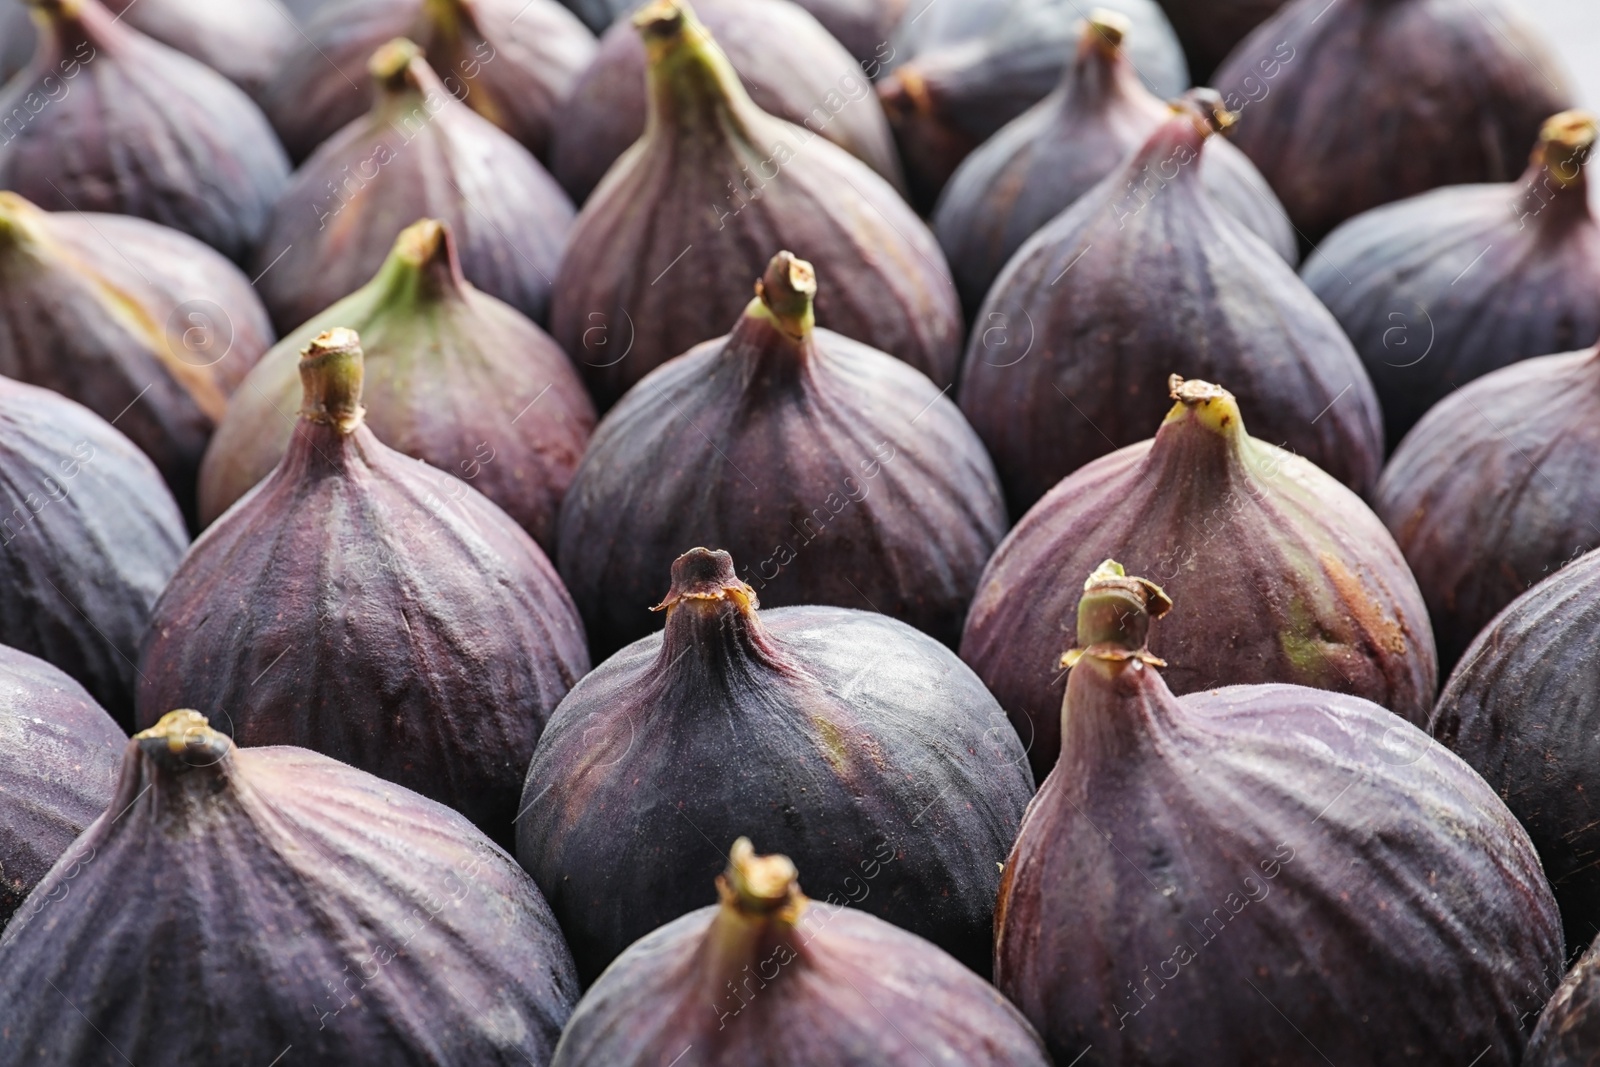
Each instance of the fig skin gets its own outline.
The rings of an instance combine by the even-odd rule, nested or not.
[[[1252,418],[1258,435],[1307,458],[1359,493],[1369,493],[1380,472],[1383,450],[1380,408],[1367,373],[1338,324],[1283,260],[1212,200],[1193,161],[1206,159],[1215,127],[1230,121],[1211,94],[1200,91],[1172,104],[1168,118],[1128,160],[1026,242],[996,280],[975,322],[956,396],[995,461],[1013,515],[1020,515],[1061,479],[1099,456],[1144,439],[1162,411],[1170,372],[1228,383]]]
[[[903,193],[904,181],[892,133],[867,77],[854,58],[805,10],[788,0],[700,0],[694,7],[757,106],[779,119],[801,126],[852,153]],[[644,134],[648,115],[647,56],[637,31],[625,20],[614,23],[602,38],[597,56],[580,78],[557,118],[551,170],[576,203],[584,201],[619,157]]]
[[[1174,405],[1153,440],[1116,451],[1066,478],[1019,521],[991,559],[980,582],[961,643],[961,654],[1009,712],[1041,779],[1055,762],[1059,746],[1057,710],[1065,682],[1059,658],[1078,593],[1058,577],[1086,572],[1109,554],[1160,580],[1181,605],[1153,634],[1151,651],[1172,663],[1163,676],[1179,695],[1227,684],[1285,682],[1343,692],[1374,701],[1417,725],[1427,722],[1437,683],[1437,660],[1423,597],[1394,542],[1374,515],[1357,497],[1309,462],[1248,435],[1233,395],[1206,382],[1173,380]]]
[[[687,4],[659,0],[646,6],[634,19],[649,52],[651,110],[645,136],[616,163],[579,213],[555,287],[550,331],[579,365],[602,411],[655,367],[722,332],[744,307],[740,295],[774,248],[792,247],[834,281],[817,306],[819,324],[904,360],[943,386],[955,380],[964,325],[947,264],[932,234],[888,183],[851,155],[809,130],[776,119],[756,106]]]
[[[558,1047],[552,1067],[604,1064],[614,1067],[656,1067],[664,1051],[688,1044],[697,1050],[695,1063],[716,1067],[815,1067],[822,1064],[924,1067],[934,1062],[982,1067],[1048,1067],[1038,1036],[1008,1001],[934,945],[860,910],[808,900],[800,890],[794,865],[784,856],[755,856],[748,838],[733,844],[727,871],[716,880],[719,903],[691,912],[632,944],[578,1005]]]
[[[771,605],[826,604],[882,611],[953,646],[983,565],[1006,530],[1004,508],[989,458],[953,403],[920,373],[883,353],[813,325],[810,301],[819,288],[810,265],[783,251],[773,259],[753,299],[728,336],[700,345],[646,377],[600,423],[564,501],[559,526],[557,565],[584,613],[592,650],[600,658],[660,626],[646,609],[659,594],[660,578],[686,543],[723,545],[744,563],[744,576]]]
[[[548,552],[554,552],[557,511],[596,422],[595,411],[570,360],[548,335],[511,307],[466,282],[447,223],[425,219],[403,230],[381,271],[360,290],[321,313],[272,348],[230,405],[202,464],[199,514],[208,525],[276,467],[294,435],[296,425],[282,414],[296,409],[300,395],[299,355],[322,331],[344,324],[364,338],[364,391],[370,429],[389,447],[457,475],[502,508]]]
[[[1600,340],[1600,310],[1593,297],[1600,284],[1600,227],[1591,211],[1586,166],[1596,138],[1596,116],[1582,111],[1559,114],[1546,122],[1528,168],[1518,182],[1448,187],[1375,209],[1345,223],[1329,236],[1305,267],[1304,280],[1333,313],[1360,353],[1378,392],[1391,449],[1437,403],[1462,384],[1521,359],[1578,349]]]
[[[199,705],[218,709],[222,727],[243,746],[297,743],[358,766],[456,808],[495,839],[509,842],[518,793],[537,736],[561,697],[589,667],[581,622],[556,573],[537,545],[504,513],[468,485],[384,446],[362,422],[360,341],[351,330],[335,329],[314,339],[300,365],[306,396],[294,440],[276,470],[209,528],[185,557],[154,610],[140,655],[139,724],[154,724],[164,706]]]
[[[996,982],[1040,1031],[1057,1064],[1082,1054],[1082,1064],[1299,1064],[1318,1062],[1375,1064],[1517,1063],[1528,1035],[1523,1026],[1563,970],[1563,942],[1557,909],[1528,836],[1471,767],[1369,700],[1292,685],[1236,685],[1176,698],[1143,641],[1154,619],[1173,602],[1108,559],[1085,584],[1061,720],[1063,756],[1031,806],[1007,865],[997,909]]]
[[[30,0],[41,39],[30,65],[0,89],[0,115],[29,114],[29,120],[0,143],[0,185],[46,209],[123,214],[148,219],[197,237],[236,262],[244,262],[263,234],[272,204],[287,184],[289,164],[263,115],[244,92],[200,62],[155,41],[116,19],[96,0]]]
[[[122,434],[86,408],[50,390],[0,377],[0,552],[0,643],[46,660],[80,683],[125,727],[133,722],[134,662],[154,604],[178,564],[188,540],[182,517],[151,461]]]
[[[1594,1050],[1600,1046],[1600,939],[1597,939],[1564,979],[1544,1011],[1530,1042],[1523,1063],[1524,1067],[1587,1067],[1594,1062]]]
[[[0,644],[0,928],[4,927],[29,893],[79,835],[106,807],[114,795],[126,734],[73,678],[35,657]]]
[[[1190,73],[1197,84],[1208,84],[1211,76],[1231,51],[1257,27],[1285,5],[1286,0],[1158,0],[1183,46]]]
[[[1575,97],[1561,63],[1517,10],[1501,0],[1346,0],[1327,11],[1327,0],[1292,0],[1239,44],[1211,80],[1231,109],[1243,112],[1234,142],[1252,159],[1276,191],[1305,242],[1316,243],[1344,221],[1370,209],[1444,185],[1511,181],[1516,177],[1546,117],[1574,106]]]
[[[962,162],[943,192],[933,217],[933,227],[951,265],[965,310],[975,314],[997,276],[1025,241],[1111,173],[1172,115],[1169,106],[1145,88],[1122,47],[1130,21],[1109,11],[1098,11],[1082,24],[1074,56],[1056,90],[1003,128]],[[1213,140],[1206,148],[1200,174],[1213,199],[1292,265],[1298,261],[1298,242],[1272,190],[1245,156],[1225,141]]]
[[[237,748],[195,711],[175,711],[127,743],[116,794],[103,814],[56,864],[0,939],[0,1061],[109,1065],[133,1062],[187,1067],[255,1061],[292,1045],[291,1063],[545,1065],[578,995],[572,961],[547,905],[514,861],[458,814],[415,793],[313,752],[291,747]],[[77,1010],[63,1014],[63,997]]]
[[[303,38],[292,20],[280,10],[275,0],[157,0],[102,0],[109,12],[146,35],[197,60],[221,74],[258,101],[265,87]]]
[[[411,41],[391,41],[372,56],[369,75],[383,87],[371,110],[324,143],[297,172],[277,204],[257,256],[258,286],[278,328],[286,334],[366,283],[382,267],[399,232],[420,218],[444,219],[456,236],[464,273],[473,284],[539,322],[546,315],[552,281],[575,215],[572,204],[548,172],[514,140],[451,95]]]

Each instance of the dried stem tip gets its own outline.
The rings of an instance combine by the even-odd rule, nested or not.
[[[377,49],[369,60],[369,73],[382,87],[391,91],[401,91],[410,85],[408,77],[412,64],[423,55],[419,46],[406,38],[395,38]]]
[[[685,601],[716,602],[730,600],[749,610],[758,607],[755,591],[737,577],[731,555],[725,551],[697,547],[681,555],[672,566],[672,586],[666,598],[650,610],[658,611],[672,608]]]
[[[1174,373],[1169,379],[1170,394],[1176,402],[1164,422],[1170,423],[1184,418],[1193,418],[1202,425],[1216,433],[1238,433],[1242,428],[1242,419],[1235,397],[1220,386],[1199,380],[1186,380]]]
[[[182,709],[169,712],[161,718],[155,726],[134,735],[133,740],[144,754],[165,768],[214,766],[232,749],[232,742],[227,736],[210,728],[207,719],[194,709]]]
[[[814,326],[814,300],[817,290],[817,282],[812,265],[787,251],[780,251],[771,261],[762,279],[756,282],[755,291],[762,308],[772,316],[787,333],[797,337],[802,336]]]
[[[1222,97],[1217,91],[1207,88],[1196,88],[1190,90],[1169,104],[1174,114],[1187,114],[1192,118],[1200,135],[1207,138],[1214,134],[1228,131],[1237,123],[1237,116],[1226,107]]]
[[[1062,666],[1074,666],[1084,655],[1113,660],[1140,659],[1159,666],[1163,662],[1145,652],[1150,621],[1166,614],[1172,607],[1172,601],[1159,586],[1143,578],[1128,576],[1120,563],[1107,559],[1086,580],[1078,611],[1077,630],[1079,647],[1063,656]]]
[[[733,844],[726,872],[717,879],[719,897],[725,906],[732,906],[747,915],[767,915],[783,912],[781,917],[792,923],[797,920],[807,901],[799,889],[797,868],[788,857],[780,855],[757,856],[749,838],[741,837]]]
[[[303,352],[299,366],[303,389],[301,417],[309,421],[335,426],[342,433],[351,433],[361,424],[364,414],[361,399],[364,371],[363,355],[359,338],[354,330],[338,327],[318,335]]]
[[[1584,169],[1600,131],[1600,122],[1593,113],[1578,108],[1560,113],[1546,120],[1541,130],[1540,139],[1532,154],[1535,167],[1543,167],[1555,183],[1564,188],[1578,184],[1583,177]]]
[[[1090,11],[1081,36],[1083,41],[1110,52],[1118,51],[1131,28],[1131,21],[1122,14],[1105,8],[1097,8]]]

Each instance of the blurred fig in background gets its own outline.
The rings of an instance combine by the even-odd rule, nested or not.
[[[1013,516],[1021,514],[1062,478],[1097,457],[1146,438],[1167,406],[1167,378],[1176,368],[1191,376],[1226,382],[1251,415],[1256,435],[1308,458],[1360,494],[1372,489],[1383,456],[1380,409],[1365,369],[1335,320],[1279,256],[1213,199],[1201,174],[1213,131],[1230,117],[1206,90],[1177,101],[1136,153],[1025,243],[997,279],[975,320],[957,395],[961,407],[994,457]]]
[[[108,11],[122,21],[154,39],[196,59],[231,80],[253,98],[260,99],[263,90],[303,38],[292,17],[281,8],[278,0],[102,0]]]
[[[294,161],[304,160],[321,144],[370,110],[377,94],[366,72],[368,59],[376,49],[398,36],[414,40],[427,56],[446,90],[542,158],[547,158],[555,113],[595,54],[595,37],[554,0],[345,0],[327,5],[307,24],[296,49],[284,60],[262,97],[264,109]]]
[[[1334,314],[1357,348],[1377,388],[1390,447],[1394,447],[1431,407],[1464,383],[1520,359],[1581,348],[1600,339],[1600,230],[1591,207],[1588,162],[1596,141],[1597,117],[1584,111],[1564,112],[1546,122],[1528,168],[1517,182],[1447,187],[1375,209],[1354,218],[1329,235],[1303,269],[1305,281]]]
[[[1285,5],[1286,0],[1158,0],[1183,46],[1191,76],[1197,84],[1208,84],[1215,69],[1249,33]]]
[[[1594,1061],[1595,1050],[1600,1047],[1600,938],[1596,938],[1582,958],[1567,975],[1544,1010],[1522,1063],[1524,1067],[1590,1067]]]
[[[822,26],[862,64],[868,68],[870,77],[877,76],[870,66],[875,60],[880,67],[892,49],[890,38],[895,27],[909,8],[909,0],[796,0],[798,5],[811,13]],[[643,7],[643,0],[562,0],[597,34],[604,34],[626,15]],[[703,15],[705,5],[696,4],[696,10]],[[715,28],[715,23],[707,16],[707,22]]]
[[[33,56],[37,40],[37,34],[25,0],[0,0],[0,85],[4,83],[25,67]]]
[[[571,202],[538,161],[501,130],[450,95],[412,42],[396,39],[372,55],[369,75],[382,89],[370,112],[340,131],[297,170],[277,204],[257,255],[258,287],[280,331],[287,333],[368,282],[384,263],[399,232],[421,217],[445,220],[455,236],[464,274],[474,285],[538,321],[545,317],[552,283],[575,214]]]
[[[1499,0],[1293,0],[1241,42],[1211,81],[1241,118],[1234,142],[1257,164],[1286,207],[1304,242],[1318,242],[1341,222],[1372,208],[1444,185],[1511,181],[1519,173],[1546,117],[1574,105],[1574,95],[1561,64],[1511,2]]]

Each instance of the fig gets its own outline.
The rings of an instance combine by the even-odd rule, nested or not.
[[[1394,447],[1430,408],[1463,383],[1521,359],[1582,348],[1600,339],[1600,312],[1592,296],[1600,286],[1600,226],[1590,208],[1586,166],[1597,135],[1597,118],[1577,110],[1547,120],[1527,171],[1518,182],[1447,187],[1371,210],[1335,229],[1304,267],[1304,280],[1334,314],[1360,354],[1378,391],[1390,446]]]
[[[0,89],[0,188],[14,192],[47,209],[126,214],[157,222],[197,237],[234,261],[243,262],[263,234],[273,202],[285,186],[290,168],[264,117],[243,91],[198,61],[153,40],[112,16],[97,0],[26,0],[33,8],[41,42],[28,66]]]
[[[1211,95],[1199,91],[1171,105],[1168,117],[1123,164],[1023,244],[993,285],[974,324],[956,396],[995,461],[1013,515],[1020,515],[1065,476],[1101,455],[1143,439],[1160,416],[1170,371],[1227,382],[1253,417],[1258,434],[1309,459],[1360,494],[1372,489],[1384,455],[1380,409],[1367,373],[1339,325],[1284,261],[1210,197],[1195,162],[1207,159],[1211,134],[1229,118]]]
[[[1209,692],[1174,696],[1146,639],[1156,619],[1182,599],[1106,560],[1084,584],[1061,719],[1062,759],[1040,789],[1005,867],[996,918],[996,982],[1038,1029],[1056,1063],[1117,1064],[1309,1064],[1317,1052],[1331,1064],[1518,1063],[1528,1036],[1520,1024],[1563,968],[1563,938],[1557,908],[1529,838],[1495,794],[1463,761],[1370,700],[1293,685],[1231,685]],[[1212,602],[1216,644],[1227,642],[1227,620],[1244,618]]]
[[[595,424],[595,411],[568,357],[547,334],[511,307],[473,287],[464,279],[449,226],[430,218],[401,232],[386,263],[372,281],[286,337],[265,357],[228,408],[202,464],[199,514],[208,525],[275,468],[295,435],[295,425],[281,414],[295,409],[300,395],[299,353],[321,333],[343,323],[364,338],[364,394],[371,431],[388,446],[457,475],[502,508],[547,550],[554,551],[556,512]]]
[[[734,838],[749,830],[805,865],[815,887],[837,888],[866,911],[927,938],[981,974],[989,971],[998,864],[1011,842],[1034,785],[1022,745],[994,699],[950,651],[904,624],[876,613],[824,606],[758,609],[757,591],[737,578],[730,554],[696,547],[672,563],[664,630],[627,646],[580,681],[553,715],[529,765],[516,836],[517,856],[539,883],[562,925],[586,985],[639,936],[710,901],[709,871],[684,859],[698,854],[718,865]]]
[[[987,1067],[1045,1067],[1048,1063],[1034,1030],[998,992],[927,941],[855,908],[809,900],[801,891],[795,866],[785,855],[756,856],[749,838],[734,841],[725,873],[716,877],[717,902],[689,913],[632,944],[578,1004],[556,1053],[554,1067],[594,1064],[633,1067],[661,1064],[663,1051],[688,1046],[698,1049],[694,1063],[717,1067],[760,1063],[769,1067],[814,1067],[819,1064],[873,1064],[885,1067],[924,1067],[935,1062]]]
[[[197,60],[229,79],[253,98],[259,99],[267,84],[303,38],[292,19],[281,11],[276,0],[227,0],[226,4],[211,0],[101,0],[109,12],[144,34]]]
[[[869,78],[876,77],[892,47],[891,38],[895,28],[904,17],[912,13],[910,0],[795,0],[799,5],[807,10],[843,45],[868,73]]]
[[[320,11],[308,23],[295,50],[286,57],[262,95],[263,108],[293,159],[300,162],[351,122],[359,120],[383,93],[361,74],[369,57],[389,40],[402,37],[415,41],[438,72],[444,89],[541,158],[546,157],[554,127],[554,114],[595,55],[595,36],[555,0],[343,0]]]
[[[1063,81],[1087,7],[1076,0],[940,0],[901,23],[884,61],[889,68],[877,87],[900,148],[914,205],[931,211],[946,182],[966,155],[1047,95]],[[1155,0],[1101,0],[1095,6],[1129,18],[1128,49],[1133,64],[1151,90],[1163,98],[1177,95],[1191,84],[1179,43]]]
[[[900,189],[903,185],[899,160],[887,120],[861,67],[807,11],[788,0],[701,0],[694,7],[757,105],[774,116],[801,126],[850,152]],[[648,108],[646,52],[636,30],[624,20],[613,24],[602,38],[598,56],[583,74],[560,113],[555,132],[551,170],[575,201],[584,201],[612,165],[645,131]]]
[[[1158,0],[1183,46],[1190,74],[1198,84],[1206,84],[1217,67],[1249,33],[1285,5],[1286,0]]]
[[[1169,106],[1145,89],[1122,47],[1130,20],[1107,10],[1096,10],[1082,25],[1074,61],[1067,66],[1061,86],[1007,125],[964,160],[943,192],[933,217],[933,228],[949,260],[966,310],[976,312],[992,283],[1023,242],[1120,166],[1171,114]],[[1223,140],[1208,144],[1200,174],[1213,199],[1293,265],[1298,260],[1297,240],[1272,191],[1247,158]]]
[[[0,928],[4,927],[27,895],[80,834],[112,800],[126,734],[76,681],[50,664],[0,644]]]
[[[140,654],[139,724],[156,723],[163,706],[201,705],[226,714],[221,727],[243,745],[298,744],[351,763],[458,809],[491,836],[509,841],[518,792],[539,731],[559,700],[589,666],[578,613],[542,551],[507,515],[465,483],[384,446],[362,420],[362,351],[355,332],[340,327],[315,337],[299,363],[305,396],[294,438],[277,469],[211,526],[187,553],[155,608]]]
[[[1060,742],[1057,713],[1065,681],[1059,662],[1064,620],[1071,618],[1078,591],[1061,585],[1058,576],[1083,573],[1110,554],[1159,579],[1184,607],[1167,618],[1152,637],[1152,652],[1171,661],[1167,681],[1181,695],[1232,683],[1291,682],[1372,699],[1416,725],[1426,722],[1435,695],[1437,660],[1423,599],[1400,551],[1362,500],[1304,459],[1249,436],[1235,398],[1219,386],[1172,376],[1173,405],[1154,439],[1119,450],[1067,477],[1025,515],[991,559],[980,582],[961,643],[961,653],[1008,710],[1041,778],[1055,762]]]
[[[732,332],[664,365],[633,389],[601,422],[574,478],[559,518],[557,561],[582,611],[593,651],[601,657],[658,628],[649,611],[662,575],[686,544],[723,545],[743,562],[745,579],[772,605],[823,604],[879,610],[954,646],[979,573],[1006,529],[1004,508],[989,458],[954,404],[922,374],[886,354],[814,325],[813,298],[819,287],[811,265],[782,251],[773,260]]]
[[[820,324],[900,358],[944,386],[954,381],[964,325],[949,269],[931,232],[887,182],[854,157],[811,131],[768,115],[751,100],[730,65],[685,2],[656,0],[634,16],[649,58],[650,115],[644,137],[615,164],[578,216],[555,286],[550,332],[578,362],[602,410],[657,366],[699,342],[716,337],[744,306],[739,295],[775,247],[793,247],[835,281],[816,307]]]
[[[464,273],[474,285],[539,321],[546,313],[551,283],[576,212],[565,194],[540,164],[503,131],[451,96],[412,42],[397,38],[373,53],[369,73],[382,88],[369,113],[342,129],[297,170],[275,208],[257,257],[258,287],[281,332],[291,331],[367,282],[381,268],[399,232],[421,217],[446,220],[456,237]]]
[[[1364,211],[1444,185],[1514,180],[1547,116],[1574,106],[1574,93],[1559,60],[1515,7],[1504,0],[1350,0],[1330,6],[1326,0],[1292,0],[1245,38],[1219,67],[1212,81],[1231,109],[1243,113],[1234,142],[1255,162],[1279,196],[1305,242],[1317,242],[1340,223]]]
[[[123,216],[44,211],[14,194],[0,190],[0,374],[51,388],[80,402],[113,423],[150,456],[187,512],[193,512],[198,465],[211,433],[231,393],[273,341],[271,324],[247,277],[223,257],[190,237],[148,222]]]
[[[48,874],[0,940],[0,1061],[93,1065],[251,1063],[294,1050],[287,1063],[545,1065],[578,996],[572,962],[546,902],[513,860],[451,809],[322,755],[292,747],[238,748],[194,710],[179,710],[127,742],[115,797]]]
[[[133,443],[91,411],[53,391],[0,377],[0,590],[0,643],[46,660],[82,684],[124,727],[133,721],[134,661],[155,601],[177,566],[188,540],[182,517],[153,464]]]
[[[1562,981],[1540,1019],[1523,1060],[1524,1067],[1582,1067],[1593,1062],[1595,1049],[1600,1046],[1600,937]]]

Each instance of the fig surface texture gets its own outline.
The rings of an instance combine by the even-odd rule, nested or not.
[[[1540,1018],[1523,1062],[1524,1067],[1587,1067],[1594,1062],[1595,1049],[1600,1048],[1600,939],[1597,940],[1564,979]]]

